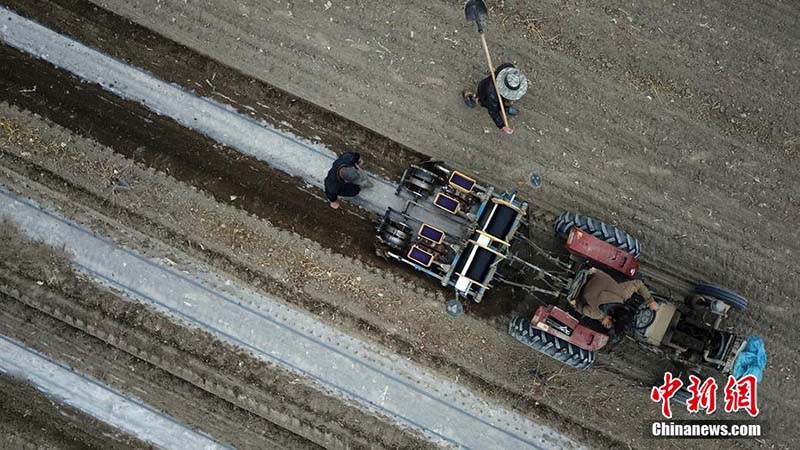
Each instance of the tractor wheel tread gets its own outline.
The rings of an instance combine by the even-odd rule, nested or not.
[[[561,237],[566,238],[573,227],[577,227],[588,233],[629,253],[638,259],[641,254],[641,245],[638,240],[623,230],[590,217],[570,212],[563,212],[556,220],[554,224],[554,231]]]
[[[530,320],[520,317],[516,317],[509,322],[509,333],[519,341],[534,349],[574,368],[579,369],[584,369],[590,367],[593,363],[595,359],[595,352],[585,350],[578,347],[553,335],[548,334],[541,330],[534,328],[530,328]]]

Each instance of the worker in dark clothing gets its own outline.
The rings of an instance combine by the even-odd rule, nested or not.
[[[619,335],[633,319],[633,314],[630,308],[624,307],[626,302],[635,294],[639,294],[644,300],[646,305],[654,311],[658,309],[658,304],[644,283],[640,280],[631,280],[619,283],[608,274],[595,268],[589,270],[590,278],[582,289],[577,302],[578,311],[589,318],[600,321],[606,329],[614,328]]]
[[[367,176],[360,168],[360,154],[356,152],[346,152],[337,158],[334,162],[325,179],[325,194],[332,208],[336,209],[340,208],[339,197],[354,197],[358,195],[362,188],[368,188],[371,184]]]
[[[495,69],[497,89],[500,93],[507,116],[511,117],[518,115],[518,110],[512,106],[511,102],[521,99],[527,91],[528,82],[526,77],[510,63],[503,63]],[[478,83],[476,93],[464,90],[462,96],[465,103],[469,108],[474,108],[476,104],[485,107],[497,127],[506,134],[510,134],[514,132],[510,126],[506,127],[504,123],[496,90],[490,77],[486,77]]]

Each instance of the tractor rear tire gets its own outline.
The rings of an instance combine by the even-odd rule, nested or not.
[[[592,365],[596,357],[596,353],[578,347],[555,336],[549,334],[537,328],[531,328],[530,324],[530,320],[523,317],[516,317],[509,323],[509,333],[518,340],[523,343],[539,352],[577,369],[587,369]]]
[[[731,291],[715,286],[704,284],[699,284],[694,288],[693,293],[704,297],[711,297],[719,300],[738,310],[743,310],[747,309],[749,303],[747,299]]]
[[[641,253],[641,245],[638,240],[622,230],[614,226],[592,218],[588,216],[570,212],[563,212],[556,220],[554,225],[555,233],[563,238],[567,238],[572,228],[576,227],[629,253],[639,260]]]

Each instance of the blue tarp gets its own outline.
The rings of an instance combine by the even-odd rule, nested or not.
[[[748,375],[754,375],[760,383],[767,361],[767,356],[763,341],[760,337],[754,335],[748,337],[744,348],[740,351],[735,360],[732,371],[734,377],[739,378]]]

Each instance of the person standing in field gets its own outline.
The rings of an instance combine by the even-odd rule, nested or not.
[[[509,63],[503,63],[495,69],[497,88],[502,99],[498,99],[491,77],[487,77],[479,82],[475,93],[466,90],[462,91],[462,97],[467,107],[473,108],[477,105],[486,108],[495,125],[503,132],[507,134],[513,134],[513,128],[505,126],[500,108],[499,100],[502,100],[508,117],[516,116],[519,112],[511,103],[522,98],[528,90],[528,81],[524,74]]]
[[[346,152],[337,158],[333,163],[325,179],[324,185],[326,198],[328,199],[331,208],[338,209],[341,205],[339,199],[341,197],[354,197],[358,195],[362,188],[367,188],[371,186],[371,182],[366,173],[361,170],[361,161],[360,154],[356,152]]]

